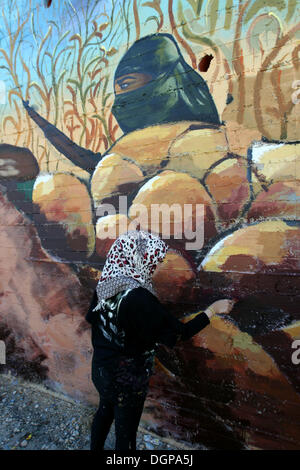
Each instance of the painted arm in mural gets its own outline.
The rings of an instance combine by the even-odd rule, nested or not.
[[[70,140],[66,135],[45,119],[32,108],[27,101],[23,101],[23,105],[31,119],[39,126],[50,143],[62,154],[67,157],[70,161],[84,170],[92,174],[97,164],[101,158],[101,154],[92,152],[92,151],[79,146]]]

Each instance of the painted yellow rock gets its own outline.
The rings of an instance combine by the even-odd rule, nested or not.
[[[269,182],[288,181],[300,180],[300,144],[282,144],[256,142],[252,147],[252,160],[256,165],[260,173],[264,175]]]
[[[272,357],[257,343],[253,339],[248,333],[243,332],[228,318],[224,319],[216,315],[211,318],[210,325],[198,334],[193,337],[191,341],[195,347],[199,347],[209,351],[209,355],[205,355],[205,364],[208,369],[215,371],[234,371],[234,377],[236,386],[250,390],[260,391],[263,385],[265,388],[266,379],[272,383],[278,383],[278,388],[270,386],[269,391],[273,397],[284,398],[284,392],[295,399],[297,395],[293,388],[282,372],[280,371]],[[190,315],[180,320],[184,323],[194,318],[199,312],[196,314]],[[257,380],[252,380],[255,374]]]
[[[253,202],[247,215],[249,221],[252,222],[260,219],[264,219],[270,217],[279,217],[287,219],[298,220],[300,219],[300,180],[295,181],[277,182],[268,186],[268,191],[261,191]]]
[[[118,154],[112,153],[105,156],[98,164],[93,174],[91,181],[91,192],[96,208],[105,199],[109,198],[112,196],[127,194],[131,192],[133,188],[144,179],[143,172],[134,162],[124,158]]]
[[[192,339],[193,344],[198,347],[203,347],[214,353],[216,357],[214,361],[217,368],[222,367],[222,361],[224,368],[225,364],[221,359],[226,357],[227,368],[233,368],[240,372],[249,369],[256,374],[268,376],[274,378],[281,378],[282,375],[269,355],[264,351],[262,347],[254,342],[251,336],[246,333],[241,332],[229,319],[224,319],[216,315],[211,318],[209,328],[204,329],[203,334],[195,335]],[[198,313],[183,318],[181,322],[185,323],[193,319]],[[209,363],[213,361],[208,359]],[[219,362],[217,359],[219,356]]]
[[[192,302],[192,291],[196,277],[194,270],[190,262],[185,257],[171,249],[169,249],[162,263],[158,265],[153,275],[153,283],[159,298],[164,301],[173,303],[177,303],[179,302],[188,296],[190,301]]]
[[[178,123],[166,124],[154,126],[132,132],[122,137],[110,150],[110,152],[114,152],[123,157],[127,157],[136,162],[145,172],[149,176],[157,171],[168,156],[169,149],[175,139],[179,136],[188,131],[191,126],[200,124],[187,121],[183,121]]]
[[[96,252],[101,258],[105,258],[110,248],[113,243],[119,236],[127,231],[129,226],[130,220],[126,215],[122,214],[117,214],[113,215],[109,215],[105,216],[99,218],[96,224]]]
[[[40,174],[36,179],[33,190],[33,202],[38,205],[40,212],[43,217],[36,224],[43,242],[44,247],[57,256],[68,259],[83,259],[90,256],[94,252],[95,242],[95,233],[92,218],[92,212],[90,196],[86,186],[79,179],[74,176],[69,174],[60,173],[48,174]]]
[[[263,428],[265,432],[271,433],[274,428],[274,406],[270,406],[270,403],[276,403],[276,413],[279,419],[285,423],[284,429],[285,435],[291,436],[292,448],[296,448],[300,435],[299,427],[296,420],[292,418],[299,403],[299,392],[286,374],[287,362],[280,366],[272,353],[280,347],[287,347],[287,343],[283,341],[278,344],[275,339],[272,350],[270,338],[266,339],[267,348],[260,344],[249,334],[243,331],[228,317],[223,318],[216,315],[211,318],[210,324],[192,338],[186,346],[180,345],[175,349],[176,361],[180,366],[180,373],[183,383],[188,382],[190,377],[197,377],[193,389],[194,393],[198,393],[203,399],[203,403],[214,397],[220,407],[227,407],[230,403],[230,410],[237,418],[242,415],[247,421],[249,428]],[[180,319],[185,323],[193,319],[198,313]],[[250,443],[259,444],[250,433],[249,438]],[[222,392],[220,393],[220,383],[222,383]],[[175,363],[174,359],[168,363]]]
[[[294,340],[299,339],[300,341],[300,321],[297,321],[290,325],[282,329],[282,330],[290,339]]]
[[[151,179],[144,185],[141,188],[132,202],[128,214],[131,219],[138,219],[141,228],[147,230],[151,227],[152,231],[160,235],[163,239],[174,238],[180,243],[184,242],[193,237],[186,234],[189,227],[193,232],[198,231],[199,235],[203,235],[203,241],[206,241],[216,234],[215,214],[215,210],[211,199],[204,187],[198,180],[184,173],[166,170]],[[193,249],[201,249],[202,245]]]
[[[217,205],[218,217],[224,222],[228,222],[232,219],[238,218],[244,206],[249,199],[250,195],[250,189],[249,182],[247,178],[247,163],[245,159],[239,158],[229,158],[222,162],[212,169],[205,179],[205,184]]]
[[[248,149],[251,145],[253,141],[257,141],[261,139],[261,133],[255,128],[251,129],[244,126],[234,121],[230,121],[226,120],[225,128],[226,136],[228,143],[229,151],[233,154],[235,154],[246,157],[248,152]]]
[[[196,125],[191,125],[189,129],[175,140],[170,147],[168,154],[168,160],[165,169],[185,172],[196,178],[202,179],[211,166],[222,159],[225,158],[229,150],[224,127],[201,125],[201,122]]]
[[[44,158],[41,163],[40,170],[42,172],[57,173],[55,172],[63,173],[67,173],[79,178],[87,184],[89,184],[91,174],[87,171],[86,171],[69,161],[66,157],[61,154],[57,152],[52,155],[52,147],[51,149],[51,153],[48,161]]]
[[[274,270],[280,270],[280,272],[300,272],[300,260],[299,256],[300,248],[299,244],[300,230],[299,226],[287,223],[281,220],[275,220],[256,223],[235,231],[231,234],[220,240],[207,255],[201,263],[201,267],[204,271],[221,272],[236,272],[241,273],[268,272]]]

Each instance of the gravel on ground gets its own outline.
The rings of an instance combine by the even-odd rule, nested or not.
[[[89,450],[90,438],[90,429],[93,416],[96,410],[95,406],[85,404],[53,391],[41,384],[28,382],[10,373],[0,374],[0,450]],[[137,439],[137,450],[179,450],[184,449],[191,450],[192,448],[156,435],[140,426]],[[105,450],[114,450],[115,441],[114,434],[114,426],[113,424],[105,445]]]

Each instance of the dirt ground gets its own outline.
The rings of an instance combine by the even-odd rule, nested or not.
[[[0,374],[0,450],[89,450],[91,421],[96,410],[94,406],[89,406],[73,400],[59,393],[53,391],[40,384],[29,383],[11,374]],[[138,427],[137,450],[169,450],[190,449],[190,448],[160,437],[145,429]],[[113,451],[115,442],[113,425],[106,442],[105,449]]]

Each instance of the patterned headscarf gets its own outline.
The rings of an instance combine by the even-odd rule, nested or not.
[[[103,301],[128,288],[143,287],[147,289],[155,295],[155,291],[152,282],[152,276],[158,263],[162,261],[167,253],[168,247],[159,237],[144,231],[140,230],[138,231],[130,231],[118,237],[110,249],[99,281],[96,289],[98,300],[98,304],[94,310],[98,310],[103,306]]]

